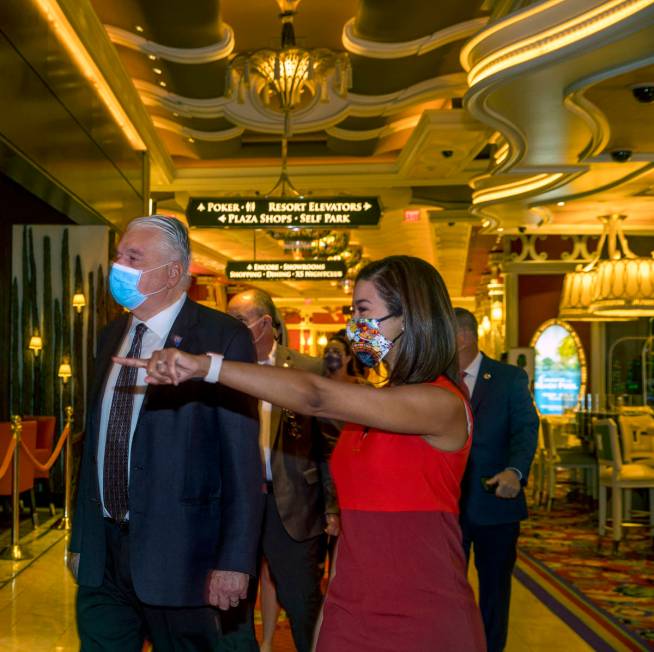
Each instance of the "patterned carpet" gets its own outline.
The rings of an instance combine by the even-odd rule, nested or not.
[[[293,641],[289,622],[286,617],[284,612],[282,611],[279,618],[273,639],[273,652],[297,652]],[[257,606],[255,613],[255,624],[257,639],[261,643],[262,637],[261,614]]]
[[[621,543],[617,556],[613,554],[610,536],[604,537],[598,550],[596,511],[587,504],[565,499],[556,501],[550,514],[542,509],[532,509],[530,519],[524,523],[520,540],[520,556],[516,575],[555,611],[570,622],[595,649],[654,650],[654,551],[647,527],[628,528],[626,540]],[[568,609],[568,618],[561,611],[564,607]],[[604,645],[598,645],[597,637],[604,640]]]

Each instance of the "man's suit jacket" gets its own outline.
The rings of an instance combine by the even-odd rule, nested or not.
[[[472,525],[492,525],[519,521],[527,517],[527,511],[524,490],[514,499],[501,499],[483,489],[481,478],[493,476],[508,467],[515,467],[521,471],[523,488],[526,483],[537,444],[539,421],[528,385],[528,378],[525,372],[518,367],[498,362],[482,354],[481,364],[471,399],[474,422],[472,447],[462,486],[461,517]]]
[[[218,385],[192,380],[177,386],[148,386],[132,440],[129,485],[129,548],[132,578],[137,597],[147,604],[165,606],[193,606],[205,604],[204,591],[209,570],[218,569],[256,574],[256,558],[263,506],[256,400]],[[129,327],[128,314],[110,323],[99,337],[96,370],[89,398],[83,459],[70,550],[80,553],[78,584],[97,588],[102,582],[106,556],[105,531],[97,474],[97,448],[102,398],[112,359]],[[165,345],[196,354],[208,351],[224,353],[226,359],[252,362],[256,360],[249,330],[236,320],[187,299],[170,331]]]
[[[334,488],[327,464],[327,447],[315,419],[295,413],[290,415],[273,404],[271,415],[271,466],[275,501],[284,526],[290,536],[297,541],[302,541],[322,533],[325,525],[325,512],[337,512]],[[318,374],[322,372],[322,360],[303,355],[279,344],[276,351],[276,366],[300,369]]]

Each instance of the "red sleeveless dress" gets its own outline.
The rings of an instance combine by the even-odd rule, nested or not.
[[[339,538],[335,571],[326,596],[316,652],[482,652],[486,649],[481,617],[466,577],[466,567],[458,519],[460,487],[471,445],[470,436],[462,449],[455,452],[439,451],[417,435],[395,434],[349,424],[343,430],[330,461],[341,509],[342,532]],[[444,376],[432,384],[463,397],[458,388]],[[473,419],[466,401],[469,423]]]

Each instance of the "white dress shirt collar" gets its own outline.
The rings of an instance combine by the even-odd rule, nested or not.
[[[468,389],[469,397],[472,397],[482,361],[482,354],[479,352],[473,360],[463,372],[463,381]]]
[[[482,361],[482,355],[479,351],[477,355],[464,371],[466,375],[476,379],[479,373],[480,366]]]
[[[140,320],[133,316],[132,317],[131,329],[135,329],[137,324],[143,323],[161,339],[166,339],[187,297],[186,293],[182,293],[178,300],[173,303],[145,321]]]
[[[263,365],[275,366],[276,364],[277,341],[273,341],[273,345],[267,359],[258,361],[258,364]]]

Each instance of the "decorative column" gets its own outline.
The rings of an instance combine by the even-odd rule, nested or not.
[[[505,317],[505,338],[504,347],[506,351],[519,345],[519,304],[518,283],[519,277],[517,273],[503,273],[504,281],[504,295]]]
[[[607,375],[610,371],[607,369],[606,350],[606,327],[605,322],[591,322],[591,365],[590,388],[589,393],[600,396],[606,396],[607,386]]]

